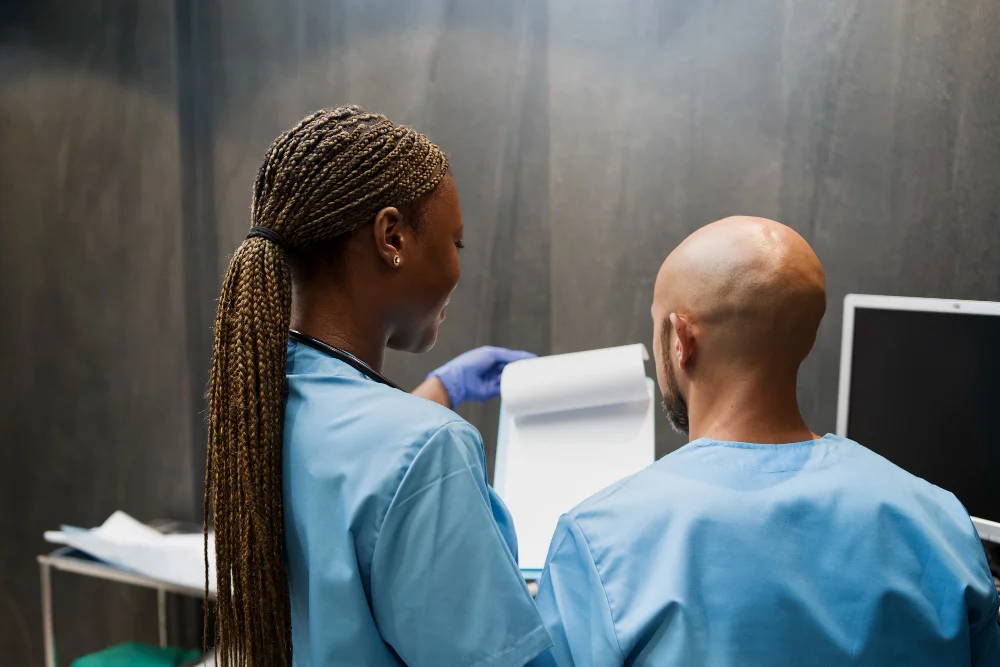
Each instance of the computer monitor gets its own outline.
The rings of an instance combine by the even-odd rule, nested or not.
[[[968,510],[982,539],[1000,543],[1000,303],[863,295],[849,295],[845,298],[838,406],[837,433],[858,442],[910,472],[954,493]]]

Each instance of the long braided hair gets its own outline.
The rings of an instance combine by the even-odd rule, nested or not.
[[[215,322],[213,358],[209,389],[209,425],[205,503],[206,557],[206,590],[208,586],[208,526],[213,507],[217,574],[216,660],[220,667],[288,667],[291,663],[291,621],[284,538],[282,491],[282,454],[286,360],[291,304],[291,279],[288,257],[349,233],[372,220],[380,209],[395,205],[404,211],[439,184],[449,169],[446,156],[423,135],[355,105],[317,111],[274,140],[258,172],[252,196],[251,225],[270,229],[272,238],[250,237],[234,252],[224,279]]]

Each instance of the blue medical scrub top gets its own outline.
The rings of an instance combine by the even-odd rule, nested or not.
[[[552,542],[536,601],[556,646],[537,660],[537,665],[647,665],[800,667],[805,665],[908,666],[1000,665],[1000,631],[997,624],[997,595],[978,536],[965,509],[952,494],[911,475],[853,441],[830,435],[818,440],[784,446],[697,440],[589,499],[562,518]]]
[[[516,563],[516,541],[509,513],[488,485],[484,453],[479,433],[449,409],[371,380],[348,365],[293,340],[288,345],[288,394],[284,429],[283,478],[284,514],[291,604],[294,665],[301,667],[411,665],[444,666],[521,667],[551,644]]]

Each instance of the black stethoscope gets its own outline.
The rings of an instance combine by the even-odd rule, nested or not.
[[[295,330],[289,330],[290,336],[297,341],[333,358],[340,360],[374,381],[398,390],[402,390],[399,386],[373,369],[363,361],[347,351],[329,345],[313,337]]]

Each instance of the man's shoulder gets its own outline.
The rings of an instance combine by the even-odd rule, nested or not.
[[[656,507],[664,511],[674,504],[666,502],[676,498],[684,498],[685,478],[678,476],[688,464],[692,449],[691,445],[685,445],[657,460],[641,470],[614,483],[584,500],[568,513],[573,519],[585,521],[597,514],[608,511],[624,511],[635,505],[640,505],[646,508]]]
[[[627,516],[634,520],[643,515],[649,515],[652,508],[657,508],[659,513],[667,512],[674,504],[673,500],[679,491],[677,486],[665,482],[670,475],[670,454],[639,471],[612,484],[584,500],[567,513],[581,528],[585,533],[591,530],[600,530],[600,524],[607,521],[616,523],[619,517]]]
[[[708,447],[694,443],[682,447],[636,473],[619,481],[583,501],[568,513],[586,534],[612,531],[621,538],[631,532],[643,534],[654,527],[661,530],[677,519],[687,522],[710,518],[714,521],[743,521],[756,503],[772,508],[776,503],[816,501],[818,507],[826,506],[828,500],[848,498],[852,514],[858,521],[887,512],[912,518],[929,531],[953,534],[974,532],[965,508],[952,493],[910,473],[857,442],[837,436],[825,436],[823,444],[827,451],[808,460],[801,470],[774,469],[763,472],[736,467],[728,470],[720,466],[717,451],[712,459],[706,458]],[[772,484],[768,477],[783,475],[786,482],[801,475],[800,483]]]
[[[906,470],[872,450],[859,443],[841,438],[842,441],[852,448],[853,460],[848,462],[854,469],[860,483],[865,484],[874,499],[880,501],[890,500],[896,498],[924,502],[931,501],[946,509],[951,516],[964,524],[968,522],[968,515],[964,507],[954,494]]]

